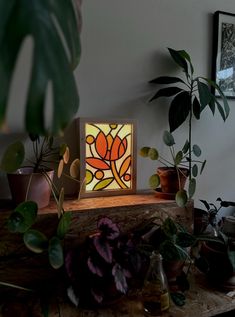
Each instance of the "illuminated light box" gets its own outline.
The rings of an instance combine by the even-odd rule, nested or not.
[[[80,139],[81,181],[85,179],[81,196],[103,196],[129,194],[135,193],[136,189],[136,139],[135,134],[136,122],[133,120],[125,120],[121,119],[117,120],[98,120],[83,118],[79,118],[79,125]]]

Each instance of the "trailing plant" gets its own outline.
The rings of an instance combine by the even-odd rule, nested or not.
[[[215,114],[216,108],[224,121],[226,120],[229,114],[229,106],[227,100],[219,86],[212,80],[202,76],[195,76],[194,71],[194,67],[191,61],[190,55],[184,50],[175,50],[171,48],[167,48],[171,57],[178,67],[182,70],[184,77],[162,76],[156,78],[150,81],[150,83],[160,85],[167,85],[168,87],[161,88],[154,94],[150,100],[150,102],[162,97],[171,98],[171,101],[168,116],[170,131],[171,133],[181,126],[184,122],[188,121],[188,131],[189,153],[188,159],[189,163],[189,180],[191,181],[193,177],[192,170],[192,156],[193,150],[192,135],[192,123],[194,118],[199,120],[204,109],[209,107],[213,115]],[[220,102],[211,91],[212,88],[217,91],[221,98]]]
[[[185,206],[188,200],[193,197],[196,189],[196,178],[198,175],[199,170],[198,165],[201,164],[200,171],[200,175],[205,167],[206,161],[201,161],[198,159],[201,155],[201,150],[199,146],[195,144],[191,149],[192,153],[190,151],[189,142],[187,139],[181,150],[177,151],[175,149],[175,140],[172,134],[168,131],[164,131],[163,137],[163,141],[166,146],[169,147],[171,158],[170,160],[163,157],[156,148],[148,147],[141,147],[139,154],[143,157],[149,158],[152,160],[156,160],[165,166],[175,168],[177,172],[179,185],[179,190],[176,194],[176,201],[179,206]],[[193,177],[190,181],[188,187],[187,193],[182,186],[180,179],[180,175],[183,175],[183,177],[188,177],[182,172],[181,168],[185,168],[189,169],[189,155],[191,158],[191,163],[195,163],[191,166],[192,170],[191,173]],[[160,176],[156,173],[149,178],[149,184],[152,189],[156,189],[160,184]],[[197,158],[192,160],[192,154]]]
[[[58,177],[65,176],[75,181],[81,183],[78,179],[79,173],[79,159],[75,159],[70,166],[70,175],[63,172],[63,166],[69,162],[69,147],[64,143],[55,147],[53,137],[41,137],[34,135],[29,135],[32,143],[34,157],[26,160],[27,164],[33,168],[33,172],[40,173],[44,176],[50,187],[57,206],[58,217],[58,221],[56,233],[53,237],[46,237],[43,232],[36,230],[34,227],[37,217],[38,211],[37,203],[27,200],[27,194],[26,192],[25,202],[21,203],[12,211],[7,223],[7,226],[11,233],[22,233],[24,242],[27,248],[36,253],[40,253],[48,249],[49,261],[53,268],[60,268],[63,264],[63,254],[62,241],[69,227],[71,219],[71,214],[64,211],[63,205],[64,199],[64,189],[63,187],[59,190],[53,181],[47,174],[49,166],[53,166],[54,169],[57,169],[57,173]],[[16,142],[8,147],[3,157],[1,166],[7,170],[5,171],[12,171],[19,163],[24,161],[25,153],[24,145],[20,142]],[[17,156],[13,156],[16,152],[16,148],[20,149]],[[30,186],[30,182],[29,180],[28,189]]]

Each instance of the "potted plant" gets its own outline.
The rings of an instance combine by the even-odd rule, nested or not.
[[[58,177],[60,178],[63,172],[63,166],[69,162],[69,147],[64,143],[58,145],[54,145],[54,138],[46,136],[42,137],[30,134],[29,136],[32,143],[32,148],[33,150],[32,157],[26,159],[24,166],[21,162],[24,161],[25,151],[24,145],[21,142],[17,141],[8,147],[2,159],[1,164],[2,169],[7,173],[10,188],[12,195],[13,201],[16,205],[24,201],[30,200],[34,201],[38,204],[38,208],[46,207],[49,204],[51,191],[58,205],[58,201],[59,191],[53,181],[54,171],[57,170]],[[79,168],[77,165],[77,174],[74,173],[75,169],[74,168],[79,162],[78,158],[71,163],[71,169],[72,175],[63,174],[77,181]],[[15,153],[17,153],[17,164],[21,163],[22,167],[15,169]]]
[[[201,200],[201,201],[205,207],[203,222],[204,226],[199,229],[201,229],[200,234],[203,239],[203,235],[207,235],[208,237],[207,241],[202,242],[199,247],[199,252],[196,257],[195,263],[200,270],[206,274],[213,283],[227,290],[234,289],[235,281],[235,257],[234,234],[234,226],[230,226],[230,217],[223,217],[218,221],[217,216],[221,208],[226,208],[231,206],[235,206],[235,203],[231,201],[225,201],[218,197],[216,201],[220,204],[209,203],[205,200]],[[210,241],[209,237],[213,239]]]
[[[97,220],[97,231],[90,234],[84,244],[75,249],[68,252],[66,258],[66,269],[69,280],[68,296],[75,305],[89,306],[93,305],[107,305],[117,300],[122,296],[127,293],[130,288],[137,285],[137,281],[141,280],[141,275],[143,278],[143,269],[147,260],[146,256],[143,256],[137,248],[136,240],[129,234],[125,235],[121,234],[119,226],[106,216],[104,216]]]
[[[156,189],[161,184],[161,192],[166,194],[168,199],[174,197],[176,201],[179,206],[185,206],[188,200],[188,198],[192,198],[195,191],[196,185],[196,179],[199,170],[198,165],[199,163],[201,165],[200,172],[201,174],[207,161],[201,161],[198,159],[201,154],[201,149],[196,145],[193,146],[191,150],[197,159],[192,161],[192,156],[190,152],[189,142],[187,140],[181,150],[177,151],[175,149],[175,141],[173,136],[169,131],[165,131],[163,135],[163,141],[165,145],[169,147],[171,158],[171,160],[165,158],[161,156],[156,148],[146,147],[142,147],[140,150],[140,155],[157,161],[164,165],[163,167],[158,167],[157,172],[151,176],[149,180],[149,184],[152,189]],[[194,165],[191,165],[192,169],[193,180],[189,182],[188,191],[186,192],[184,188],[187,178],[189,174],[189,155],[191,158],[191,163],[194,162]]]
[[[157,90],[158,91],[151,97],[150,102],[162,97],[171,98],[171,101],[168,116],[169,127],[171,132],[175,131],[178,128],[186,121],[188,122],[188,141],[189,153],[188,157],[189,169],[189,186],[196,187],[195,179],[193,174],[192,157],[194,144],[193,141],[192,128],[193,118],[199,120],[203,111],[208,106],[214,115],[216,108],[218,109],[219,113],[224,121],[226,120],[229,114],[229,106],[226,98],[218,85],[213,81],[202,76],[194,76],[194,67],[191,61],[190,55],[184,50],[175,50],[171,48],[168,48],[170,55],[173,60],[182,71],[184,76],[183,77],[163,76],[158,77],[150,81],[151,84],[168,86]],[[221,98],[220,102],[211,91],[211,88],[218,91]]]

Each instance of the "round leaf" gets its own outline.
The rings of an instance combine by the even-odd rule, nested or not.
[[[46,249],[48,241],[45,235],[37,230],[31,229],[24,233],[24,235],[23,239],[25,244],[28,249],[36,253],[40,253],[44,251]]]
[[[142,147],[139,152],[139,155],[143,157],[148,157],[148,153],[150,149],[150,147]]]
[[[160,180],[159,175],[156,174],[152,175],[149,179],[149,184],[150,188],[155,189],[160,185]]]
[[[195,156],[199,157],[201,154],[201,150],[199,146],[195,144],[194,146],[193,144],[193,152]]]
[[[22,203],[18,205],[14,212],[12,212],[8,220],[7,225],[8,229],[12,232],[18,232],[23,233],[27,231],[35,222],[36,221],[37,213],[38,208],[36,203],[31,201],[27,201]]]
[[[25,154],[24,145],[19,141],[18,141],[14,143],[10,145],[9,145],[4,154],[1,162],[0,167],[2,169],[6,172],[9,173],[13,172],[20,167],[23,162]]]
[[[176,197],[175,197],[177,205],[180,207],[184,207],[187,203],[188,199],[187,194],[185,190],[181,190],[176,193]]]
[[[63,155],[63,160],[65,164],[67,164],[69,160],[70,154],[69,148],[70,147],[66,146],[66,149]]]
[[[176,143],[175,142],[173,135],[168,131],[164,131],[163,138],[163,142],[168,146],[172,146]]]
[[[195,163],[192,168],[192,173],[193,177],[197,177],[198,173],[198,167]]]
[[[148,155],[151,160],[158,160],[159,155],[157,150],[154,148],[150,148],[148,152]]]
[[[80,172],[80,161],[78,158],[76,159],[71,163],[70,168],[70,176],[76,179],[79,178]]]
[[[63,265],[64,261],[63,250],[60,239],[58,237],[54,237],[50,239],[49,244],[48,251],[49,257],[49,261],[51,265],[54,269],[58,269]]]

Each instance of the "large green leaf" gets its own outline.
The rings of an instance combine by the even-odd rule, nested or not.
[[[212,95],[208,86],[204,83],[197,80],[198,89],[200,102],[201,106],[201,111],[209,104],[212,97]]]
[[[20,167],[23,162],[25,154],[25,152],[24,145],[19,141],[17,141],[10,145],[9,145],[4,154],[1,161],[0,165],[0,169],[4,170],[5,172],[9,173],[13,172]]]
[[[49,256],[49,261],[51,265],[54,269],[58,269],[63,265],[64,261],[63,250],[60,239],[57,237],[52,237],[49,242],[48,252]]]
[[[167,84],[180,83],[184,83],[185,85],[185,82],[181,79],[177,77],[167,76],[162,76],[158,77],[154,79],[149,81],[149,83],[159,84],[163,84],[163,85]]]
[[[200,118],[200,114],[201,110],[200,108],[200,104],[196,96],[193,101],[193,113],[195,117],[195,118],[199,120]]]
[[[27,231],[35,222],[37,217],[37,212],[38,208],[36,203],[32,201],[28,201],[20,204],[17,207],[11,214],[7,222],[7,226],[10,231],[13,232],[18,232],[23,233]]]
[[[170,132],[172,132],[178,128],[185,121],[189,114],[191,107],[191,98],[189,94],[189,93],[184,91],[180,93],[172,100],[169,111],[169,118]]]
[[[186,74],[188,74],[188,67],[187,62],[185,56],[183,56],[182,51],[178,51],[170,48],[168,48],[168,50],[173,60],[181,67],[182,67]]]
[[[150,103],[153,99],[154,100],[160,97],[170,97],[175,95],[182,91],[183,90],[177,87],[168,87],[166,88],[165,88],[158,90],[156,94],[150,99]]]
[[[0,6],[0,79],[1,84],[0,105],[0,129],[4,122],[10,90],[10,86],[18,54],[25,37],[32,36],[34,43],[33,58],[33,62],[30,81],[26,103],[25,124],[27,131],[39,134],[46,134],[44,108],[45,99],[48,83],[52,83],[53,99],[53,119],[50,125],[50,132],[57,133],[65,127],[77,111],[79,100],[75,81],[72,70],[78,63],[80,54],[80,45],[78,28],[72,0],[66,0],[56,1],[50,0],[46,1],[30,0],[12,0],[8,1],[1,1]]]
[[[185,190],[179,190],[176,194],[176,195],[175,199],[178,206],[180,207],[184,207],[187,203],[188,199],[187,194]]]
[[[150,188],[155,189],[160,185],[160,178],[158,174],[153,174],[149,179],[149,184]]]

